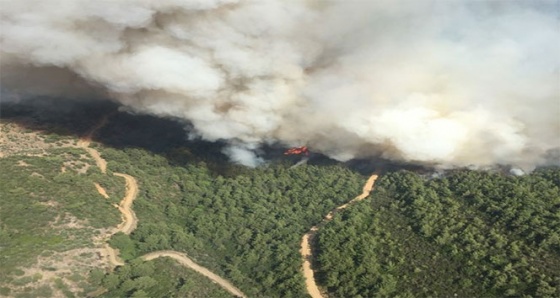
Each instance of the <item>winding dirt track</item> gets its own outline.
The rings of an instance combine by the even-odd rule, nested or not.
[[[132,204],[138,193],[138,185],[136,179],[129,175],[121,173],[114,173],[115,176],[124,177],[126,184],[126,191],[124,196],[119,205],[114,206],[118,208],[122,215],[123,220],[110,235],[107,236],[107,240],[114,234],[120,231],[126,234],[130,234],[137,226],[137,218],[134,212],[131,208]],[[85,149],[94,160],[96,164],[100,169],[102,173],[106,174],[107,163],[96,149],[90,147],[92,137],[98,130],[106,124],[110,115],[106,115],[83,137],[77,142],[77,146]],[[118,255],[118,251],[111,247],[109,244],[105,243],[103,248],[110,264],[112,268],[119,266],[123,266],[125,263]],[[103,188],[98,183],[93,183],[100,194],[106,198],[108,198],[108,196]]]
[[[125,265],[124,261],[118,256],[118,252],[107,243],[105,243],[104,246],[109,262],[112,266],[114,269],[114,267],[123,266]]]
[[[123,217],[123,222],[116,228],[120,231],[127,235],[131,233],[137,226],[138,219],[137,219],[136,215],[132,209],[132,204],[136,197],[138,193],[138,187],[137,180],[133,177],[129,175],[121,173],[114,173],[115,176],[121,177],[125,179],[126,186],[126,190],[125,195],[118,206],[119,211],[121,212]]]
[[[149,253],[141,257],[142,259],[147,260],[152,260],[159,257],[168,257],[172,258],[176,260],[181,264],[192,269],[197,272],[207,277],[235,296],[240,297],[246,298],[246,296],[238,289],[226,280],[208,270],[208,269],[199,265],[194,262],[184,254],[176,251],[158,251]]]
[[[123,221],[119,224],[115,230],[108,238],[119,231],[128,235],[132,233],[137,226],[138,220],[135,213],[132,209],[132,205],[138,194],[138,184],[136,179],[132,176],[122,173],[114,173],[114,175],[125,179],[125,186],[126,188],[125,195],[119,204],[114,206],[121,212]],[[160,257],[170,257],[176,260],[181,264],[205,276],[235,296],[245,298],[247,296],[226,280],[215,274],[206,268],[197,264],[181,252],[167,250],[163,251],[156,251],[145,255],[140,258],[147,261]],[[101,156],[97,150],[89,147],[91,139],[95,132],[107,123],[109,115],[107,115],[82,138],[78,141],[77,145],[86,150],[95,161],[102,173],[106,173],[107,162]],[[113,248],[106,242],[104,248],[110,264],[114,267],[125,265],[124,261],[118,256],[118,251]],[[108,197],[100,185],[95,183],[96,188],[100,194],[107,198]]]
[[[100,153],[96,150],[94,148],[90,148],[91,140],[94,134],[102,127],[106,124],[110,115],[105,115],[88,133],[77,142],[77,146],[78,146],[86,150],[95,161],[97,166],[98,166],[102,173],[106,174],[107,163],[102,157],[101,159]]]
[[[307,290],[311,297],[316,298],[323,298],[323,297],[315,281],[313,269],[311,267],[311,261],[313,257],[311,243],[318,230],[324,225],[330,221],[336,213],[348,207],[348,206],[366,198],[373,189],[374,184],[379,175],[373,173],[369,178],[363,187],[362,193],[358,196],[347,203],[337,207],[330,211],[318,225],[312,227],[309,232],[305,234],[302,238],[300,253],[301,253],[303,260],[303,272],[305,279]]]

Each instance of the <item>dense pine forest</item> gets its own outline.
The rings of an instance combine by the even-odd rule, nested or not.
[[[375,191],[370,199],[350,208],[320,230],[317,239],[317,264],[320,283],[335,297],[368,297],[389,296],[412,297],[421,296],[450,297],[456,295],[460,297],[502,297],[506,296],[549,297],[560,297],[560,169],[539,169],[532,174],[519,177],[495,173],[460,170],[451,172],[440,178],[426,179],[414,173],[405,171],[386,174],[378,182]]]
[[[188,163],[182,166],[171,166],[165,158],[137,149],[127,149],[123,151],[104,149],[103,156],[109,161],[109,168],[134,175],[140,182],[141,195],[135,202],[134,208],[139,219],[139,227],[129,236],[118,234],[113,237],[111,244],[119,249],[125,259],[130,259],[152,251],[170,249],[185,252],[198,262],[229,279],[249,296],[266,297],[301,297],[306,295],[301,274],[301,258],[299,251],[301,236],[330,210],[354,197],[360,189],[366,178],[341,166],[304,166],[292,169],[284,165],[271,165],[249,170],[243,167],[233,166],[228,172],[237,174],[226,177],[212,173],[204,163]]]
[[[497,173],[462,170],[453,171],[440,178],[428,178],[412,172],[398,171],[383,175],[370,198],[337,215],[333,221],[321,229],[316,240],[316,266],[320,283],[335,297],[414,296],[512,296],[525,295],[542,297],[555,296],[559,293],[560,244],[558,240],[560,225],[560,169],[540,169],[531,174],[519,177]],[[298,252],[300,238],[311,226],[319,222],[330,209],[354,197],[366,178],[339,166],[306,166],[290,169],[283,165],[272,165],[252,170],[232,167],[228,173],[238,173],[229,177],[213,174],[204,163],[187,163],[182,166],[170,166],[166,159],[135,149],[120,151],[105,149],[104,154],[115,169],[132,173],[142,180],[142,195],[135,205],[141,223],[132,236],[116,235],[111,242],[128,260],[147,252],[164,249],[183,251],[201,263],[225,276],[251,296],[264,297],[297,297],[305,294],[300,273],[301,261]]]

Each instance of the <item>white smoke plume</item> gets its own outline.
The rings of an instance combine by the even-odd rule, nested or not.
[[[537,164],[555,162],[560,143],[560,2],[555,0],[535,1],[352,0],[348,1],[304,0],[139,0],[102,1],[78,0],[1,0],[0,6],[1,91],[25,95],[41,94],[72,97],[108,96],[139,112],[182,118],[191,122],[199,135],[206,140],[226,140],[235,145],[226,151],[238,162],[254,165],[259,162],[250,151],[263,143],[278,142],[287,145],[308,145],[311,150],[342,160],[375,155],[397,160],[452,166],[510,164],[529,170]]]
[[[230,146],[225,148],[223,153],[227,154],[233,162],[234,162],[251,167],[255,167],[259,165],[264,163],[263,159],[257,156],[253,150],[244,146],[239,146],[230,144]]]

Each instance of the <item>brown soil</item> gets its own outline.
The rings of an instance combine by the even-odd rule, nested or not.
[[[109,244],[106,243],[104,246],[104,249],[107,255],[106,255],[109,261],[109,263],[116,267],[117,266],[124,266],[125,264],[123,260],[118,256],[119,253],[117,249],[112,248]]]
[[[102,157],[101,159],[100,153],[96,150],[92,148],[86,147],[88,148],[84,148],[90,155],[95,161],[97,166],[99,167],[100,171],[104,174],[106,173],[107,163]]]
[[[313,270],[311,266],[311,261],[313,257],[312,252],[312,239],[320,228],[331,220],[336,213],[346,208],[350,205],[362,200],[368,196],[372,190],[375,182],[379,175],[373,174],[368,179],[364,186],[361,194],[347,203],[337,207],[330,211],[318,225],[312,227],[309,232],[305,234],[302,238],[300,253],[301,253],[303,260],[303,272],[305,279],[307,291],[312,298],[322,298],[323,296],[316,283]]]
[[[95,186],[99,194],[103,196],[104,198],[108,199],[109,197],[109,196],[104,188],[98,183],[94,183]]]
[[[99,152],[93,148],[90,148],[91,140],[93,136],[97,131],[99,129],[104,126],[107,122],[110,115],[105,115],[88,133],[88,134],[83,137],[77,142],[77,146],[85,149],[89,154],[95,161],[97,165],[100,169],[102,173],[106,173],[107,163],[101,156]]]
[[[78,276],[83,280],[87,279],[90,271],[96,268],[103,266],[103,261],[98,254],[98,249],[92,248],[78,248],[62,252],[55,252],[51,255],[47,256],[39,256],[36,263],[32,266],[24,269],[25,274],[20,277],[38,276],[38,278],[32,283],[17,287],[13,287],[11,291],[18,292],[23,291],[25,287],[33,288],[37,288],[44,285],[50,286],[53,291],[52,297],[67,297],[63,293],[56,288],[52,286],[53,280],[60,279],[68,286],[70,291],[76,294],[80,292],[82,287],[76,278]]]
[[[123,216],[123,222],[119,225],[117,229],[125,234],[129,234],[136,228],[138,220],[133,210],[131,209],[133,201],[134,201],[138,193],[138,187],[137,180],[133,177],[129,175],[120,173],[114,173],[115,176],[122,177],[125,179],[126,185],[126,191],[125,196],[120,203],[118,207]]]
[[[47,155],[47,149],[65,147],[73,147],[71,140],[70,142],[70,137],[60,137],[59,141],[51,142],[45,142],[46,135],[40,131],[30,131],[23,126],[18,124],[6,122],[0,122],[0,158],[15,155],[38,156],[43,156]]]

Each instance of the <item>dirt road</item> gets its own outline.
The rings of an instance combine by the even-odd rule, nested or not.
[[[96,188],[99,194],[103,196],[104,198],[108,199],[109,197],[105,189],[98,183],[94,183],[94,185]]]
[[[136,179],[129,175],[121,173],[114,173],[114,175],[125,179],[126,187],[126,192],[124,197],[118,206],[119,211],[123,214],[123,222],[117,227],[118,231],[121,231],[126,234],[130,234],[137,226],[137,218],[134,212],[131,208],[132,204],[138,193],[138,184]],[[100,169],[102,173],[106,173],[107,163],[96,149],[89,147],[91,143],[91,140],[96,131],[106,124],[110,115],[105,115],[88,133],[77,142],[77,146],[84,148],[96,162],[96,164]],[[102,191],[99,184],[94,184],[98,190],[104,197],[108,197],[106,193],[103,194],[104,190]]]
[[[132,204],[136,197],[138,193],[138,187],[137,180],[133,177],[129,175],[121,173],[114,173],[115,176],[121,177],[125,179],[126,186],[126,190],[125,195],[118,206],[119,211],[122,213],[123,218],[123,222],[119,225],[117,229],[122,232],[128,235],[137,227],[138,220],[135,213],[132,209]]]
[[[130,234],[137,226],[137,217],[131,208],[132,204],[138,193],[138,187],[136,179],[130,175],[119,173],[114,173],[115,176],[123,177],[125,179],[126,187],[125,195],[117,207],[122,214],[123,220],[112,233],[107,236],[107,240],[114,234],[120,231],[126,234]],[[102,127],[106,124],[110,115],[106,115],[84,136],[77,142],[77,146],[78,146],[86,150],[95,161],[102,173],[106,174],[107,163],[96,149],[90,147],[92,136]],[[124,262],[118,257],[118,251],[114,249],[105,242],[103,249],[111,267],[123,266]],[[106,198],[109,198],[105,190],[97,183],[93,183],[100,194]]]
[[[115,205],[121,213],[122,217],[122,221],[116,228],[107,238],[107,240],[111,238],[112,235],[118,232],[122,232],[127,235],[131,234],[137,226],[138,220],[135,213],[132,209],[132,205],[138,194],[138,187],[137,180],[133,177],[129,175],[121,173],[114,173],[114,175],[125,179],[125,195],[118,205]],[[118,250],[112,248],[109,244],[105,243],[104,250],[111,267],[124,266],[125,264],[118,254]]]
[[[126,187],[125,195],[118,206],[117,204],[116,206],[122,214],[122,222],[116,228],[107,238],[107,240],[111,238],[112,235],[118,232],[122,232],[128,235],[137,227],[138,220],[132,208],[132,204],[138,193],[138,185],[136,179],[129,175],[121,173],[114,173],[115,176],[122,177],[125,179]],[[112,268],[125,265],[124,261],[118,256],[118,250],[112,248],[109,244],[105,243],[104,248],[107,258]]]
[[[103,174],[106,174],[107,164],[107,162],[101,157],[99,152],[96,149],[88,147],[83,147],[90,155],[95,161],[100,170]]]
[[[120,266],[124,266],[125,264],[123,260],[118,256],[118,252],[108,244],[106,243],[105,242],[104,248],[107,254],[110,264],[112,264],[113,267]]]
[[[90,131],[77,142],[77,146],[85,149],[95,161],[97,166],[98,166],[102,173],[106,173],[107,163],[100,155],[98,151],[94,149],[89,147],[91,143],[92,138],[98,130],[106,124],[110,115],[105,115]]]
[[[106,174],[107,163],[101,156],[99,152],[96,149],[88,147],[91,143],[91,135],[95,132],[90,132],[89,134],[82,138],[77,142],[77,146],[82,148],[88,152],[88,153],[94,160],[102,173]]]
[[[108,239],[115,233],[120,231],[127,235],[132,233],[137,226],[138,220],[135,213],[132,209],[132,205],[138,194],[138,182],[134,177],[123,173],[114,173],[114,175],[125,179],[125,195],[117,207],[121,213],[123,221],[117,227],[107,238]],[[210,279],[232,294],[238,297],[246,297],[242,292],[227,281],[204,267],[197,264],[181,252],[173,251],[156,251],[140,257],[145,260],[152,260],[159,257],[170,257],[176,260],[182,265],[192,269]],[[89,147],[92,137],[99,128],[106,124],[109,116],[105,116],[88,134],[80,139],[77,144],[80,147],[85,149],[95,161],[102,173],[106,173],[106,169],[107,163],[96,149]],[[103,248],[108,260],[112,267],[121,266],[126,265],[118,255],[118,251],[113,248],[106,242]],[[107,192],[97,183],[94,184],[97,190],[103,197],[108,198]],[[104,293],[103,289],[95,292]]]
[[[208,269],[199,265],[194,262],[184,254],[176,251],[158,251],[149,253],[141,257],[143,259],[148,261],[160,257],[168,257],[172,258],[176,260],[181,264],[207,277],[232,294],[238,297],[246,298],[246,295],[244,294],[230,283],[224,279],[208,270]]]
[[[307,290],[311,297],[316,298],[321,298],[323,297],[315,281],[313,269],[311,267],[311,261],[313,257],[311,243],[318,230],[324,225],[330,221],[336,213],[344,209],[358,201],[365,199],[369,195],[373,188],[375,182],[379,175],[373,174],[368,179],[363,187],[361,194],[347,203],[337,207],[330,211],[318,225],[312,227],[309,232],[305,234],[302,238],[300,253],[303,259],[303,272],[305,279]]]

